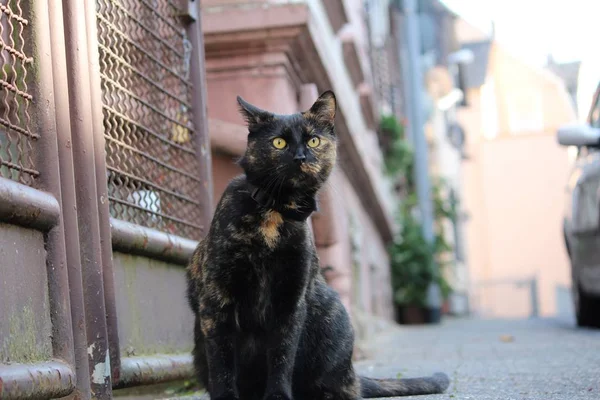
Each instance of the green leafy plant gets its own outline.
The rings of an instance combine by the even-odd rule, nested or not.
[[[384,143],[384,158],[385,172],[391,176],[400,175],[412,166],[413,154],[411,147],[404,138],[404,128],[393,115],[381,116],[380,128],[382,139]]]
[[[416,196],[413,192],[403,203],[399,215],[401,230],[390,247],[391,271],[395,302],[400,305],[416,305],[424,307],[426,303],[427,290],[431,282],[436,282],[440,287],[443,297],[447,298],[452,290],[444,275],[444,270],[448,263],[444,258],[444,254],[451,251],[452,247],[445,241],[443,228],[440,223],[436,223],[433,243],[428,243],[423,236],[421,223],[415,216],[417,205]],[[444,214],[448,211],[444,203]],[[438,217],[436,222],[445,217]]]
[[[433,246],[425,240],[422,233],[421,224],[415,216],[416,195],[410,194],[400,207],[399,219],[401,224],[401,231],[390,247],[392,282],[394,293],[394,301],[401,305],[416,305],[424,307],[426,303],[427,287],[433,279]]]
[[[444,221],[455,216],[455,206],[447,201],[443,193],[448,183],[441,179],[434,179],[432,186],[432,198],[434,209],[435,227],[433,243],[428,243],[423,236],[421,223],[417,216],[418,204],[413,178],[413,165],[414,159],[412,150],[404,139],[402,131],[397,127],[402,126],[392,117],[382,117],[382,130],[387,131],[394,141],[389,148],[391,149],[386,155],[386,168],[388,173],[397,176],[403,176],[405,180],[405,197],[399,205],[398,218],[401,228],[399,233],[389,248],[391,267],[392,282],[395,303],[399,305],[413,305],[425,307],[428,287],[433,282],[437,282],[444,298],[448,297],[452,290],[444,275],[444,270],[448,263],[446,255],[453,250],[450,244],[445,240]]]
[[[444,224],[445,220],[454,220],[456,217],[456,204],[450,202],[444,194],[444,190],[448,188],[448,183],[442,179],[438,178],[433,181],[432,190],[432,194],[434,210],[435,225],[435,235],[433,252],[435,261],[438,266],[439,276],[435,278],[441,289],[443,298],[447,298],[451,294],[452,288],[445,278],[443,274],[446,267],[452,263],[445,257],[455,249],[447,242],[445,233]]]

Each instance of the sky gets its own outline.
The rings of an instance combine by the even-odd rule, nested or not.
[[[507,46],[521,58],[537,65],[545,65],[548,53],[552,55],[557,62],[565,62],[584,59],[592,57],[600,58],[599,24],[600,18],[600,0],[441,0],[451,9],[472,24],[485,31],[489,31],[493,19],[495,23],[497,41]]]

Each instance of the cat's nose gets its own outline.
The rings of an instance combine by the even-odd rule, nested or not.
[[[306,157],[303,150],[299,148],[299,149],[296,150],[294,157],[294,161],[297,163],[302,163],[305,161]]]

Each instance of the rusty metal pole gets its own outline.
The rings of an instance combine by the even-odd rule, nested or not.
[[[203,228],[203,236],[207,231],[213,214],[213,193],[212,170],[210,140],[208,128],[205,59],[203,36],[201,24],[201,18],[200,1],[194,0],[187,0],[188,10],[184,17],[188,21],[187,32],[192,48],[190,71],[193,88],[192,95],[192,122],[196,132],[195,144],[197,156],[199,160],[202,183],[201,189],[202,203],[203,207],[201,224]]]
[[[33,88],[35,92],[35,112],[33,120],[40,135],[36,147],[37,165],[44,166],[39,179],[40,188],[52,194],[60,205],[61,201],[61,188],[59,172],[59,163],[57,155],[57,129],[55,123],[55,110],[53,94],[53,71],[51,63],[49,15],[48,2],[32,2],[31,7],[32,23],[34,35],[33,42],[37,44],[34,58],[38,64],[46,66],[37,70],[37,81]],[[47,255],[46,259],[52,324],[52,339],[54,356],[62,359],[72,366],[74,365],[73,334],[71,328],[71,322],[69,288],[63,219],[59,217],[57,223],[46,233],[46,243]]]
[[[110,373],[110,356],[108,346],[106,314],[104,295],[101,241],[97,188],[96,179],[105,179],[104,175],[96,178],[93,117],[91,99],[89,58],[87,40],[85,4],[79,0],[63,0],[64,22],[69,95],[71,114],[71,127],[74,165],[78,166],[75,170],[76,189],[84,297],[88,344],[88,360],[90,372],[90,384],[93,399],[112,399],[112,385]]]
[[[66,396],[72,395],[75,376],[71,367],[60,361],[51,361],[34,364],[14,364],[12,365],[0,364],[0,399],[5,400],[40,399],[49,399],[62,398]]]
[[[64,26],[62,2],[58,1],[49,2],[50,31],[54,85],[54,94],[60,176],[62,191],[62,217],[65,233],[65,240],[69,244],[66,248],[70,294],[72,326],[73,331],[77,397],[81,399],[87,399],[91,398],[90,385],[90,375],[88,361],[86,326],[84,300],[82,281],[82,266],[80,257],[79,232],[77,217],[76,188],[72,149],[71,128],[71,117],[69,107],[69,94],[65,88],[68,81],[65,49]]]
[[[102,104],[101,79],[100,73],[96,18],[96,0],[84,0],[85,6],[90,83],[95,162],[96,178],[96,189],[98,193],[98,203],[102,257],[104,297],[106,310],[106,320],[110,358],[111,376],[113,385],[120,380],[120,353],[117,318],[117,312],[115,292],[113,262],[112,254],[113,249],[111,236],[110,217],[107,182],[106,178],[106,156]]]

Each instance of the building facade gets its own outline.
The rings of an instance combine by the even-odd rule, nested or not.
[[[338,100],[336,129],[339,140],[339,163],[321,197],[321,209],[311,220],[322,264],[329,282],[340,294],[346,307],[355,315],[374,315],[388,319],[393,318],[392,297],[386,246],[396,229],[393,216],[394,198],[391,185],[382,174],[382,154],[376,133],[379,116],[373,86],[373,78],[369,55],[370,45],[364,3],[359,0],[331,1],[235,1],[203,0],[203,27],[205,42],[208,113],[211,139],[214,198],[218,200],[229,180],[241,172],[234,162],[244,151],[247,131],[238,112],[235,99],[238,94],[256,106],[279,113],[293,113],[307,109],[321,92],[332,88]]]
[[[512,54],[509,49],[497,43],[492,36],[482,33],[462,19],[457,22],[456,29],[462,48],[471,50],[475,58],[465,71],[465,91],[467,106],[459,110],[458,117],[466,132],[465,150],[468,160],[463,164],[465,196],[465,206],[468,213],[468,221],[466,225],[467,247],[471,279],[471,301],[473,312],[481,316],[522,317],[533,315],[554,315],[560,307],[557,303],[569,286],[569,269],[562,237],[562,218],[564,207],[564,186],[567,181],[569,167],[567,150],[557,144],[555,135],[558,127],[577,118],[571,97],[561,79],[545,69],[527,64]]]

